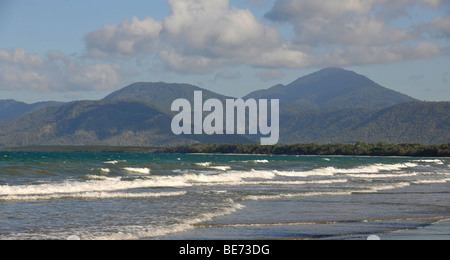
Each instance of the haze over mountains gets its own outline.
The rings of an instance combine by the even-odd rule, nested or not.
[[[278,85],[268,89],[251,93],[244,98],[267,99],[280,99],[280,143],[350,143],[358,141],[373,143],[381,142],[438,144],[450,142],[450,102],[421,102],[408,96],[381,86],[366,77],[353,72],[337,68],[328,68],[301,78],[288,85]],[[29,105],[15,101],[0,101],[0,146],[55,145],[107,145],[130,146],[157,146],[202,143],[243,143],[256,142],[256,136],[220,135],[209,135],[176,136],[171,133],[170,124],[174,114],[169,110],[174,99],[185,98],[192,102],[194,91],[202,90],[204,99],[216,98],[222,101],[230,98],[189,84],[149,83],[136,83],[117,91],[98,101],[79,101],[67,103],[49,102]]]

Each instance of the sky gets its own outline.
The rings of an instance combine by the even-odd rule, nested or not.
[[[364,75],[383,86],[425,101],[450,101],[450,0],[183,0],[0,0],[0,99],[12,99],[30,103],[49,100],[60,101],[99,99],[134,82],[153,82],[188,83],[233,97],[242,97],[256,90],[265,89],[278,84],[287,84],[301,77],[327,67],[341,67]]]

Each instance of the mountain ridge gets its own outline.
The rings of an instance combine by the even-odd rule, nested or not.
[[[183,98],[188,100],[192,103],[194,99],[194,91],[202,91],[204,99],[209,99],[213,98],[221,100],[222,102],[233,97],[228,97],[190,84],[157,82],[137,82],[112,93],[106,96],[103,100],[139,100],[148,102],[158,106],[166,111],[170,111],[171,105],[173,101],[179,98]]]
[[[370,143],[374,142],[439,144],[450,143],[450,102],[421,102],[406,95],[385,88],[365,77],[354,72],[333,68],[328,68],[303,77],[287,85],[279,84],[267,90],[261,90],[250,93],[246,98],[280,98],[280,144],[305,143],[350,143],[360,141]],[[101,100],[93,101],[76,101],[62,104],[58,103],[36,103],[36,110],[29,110],[30,105],[12,100],[0,101],[0,117],[9,119],[0,122],[0,146],[61,145],[149,146],[165,146],[186,145],[200,143],[245,143],[258,142],[259,136],[219,135],[173,135],[170,127],[172,118],[175,114],[169,109],[174,99],[183,98],[193,102],[194,91],[202,91],[204,100],[214,98],[223,102],[227,99],[232,98],[189,84],[154,82],[138,82],[111,93]],[[27,108],[22,111],[15,111],[18,115],[2,113],[15,105],[23,106]]]
[[[30,104],[25,103],[10,99],[8,100],[0,100],[0,121],[4,121],[15,118],[19,117],[26,114],[46,107],[53,106],[57,106],[63,104],[60,102],[55,102],[51,101],[47,102],[41,102]]]
[[[383,87],[366,77],[355,72],[346,70],[339,68],[327,68],[317,72],[307,75],[298,79],[287,85],[280,84],[265,90],[260,90],[249,94],[244,99],[252,98],[259,99],[280,99],[281,105],[293,107],[299,109],[334,109],[364,107],[386,107],[402,103],[417,101],[418,100],[396,91]]]

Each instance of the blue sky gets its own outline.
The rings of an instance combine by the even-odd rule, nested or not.
[[[342,67],[367,76],[383,86],[405,93],[421,100],[438,101],[450,101],[450,0],[444,0],[242,0],[128,0],[0,0],[0,99],[14,99],[27,102],[54,100],[63,101],[82,99],[99,99],[111,92],[137,81],[157,81],[189,83],[227,95],[240,97],[258,89],[268,88],[279,83],[287,84],[300,77],[326,67]]]

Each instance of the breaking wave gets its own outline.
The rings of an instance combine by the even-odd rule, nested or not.
[[[137,168],[127,167],[122,169],[124,169],[124,170],[132,173],[143,174],[150,174],[151,170],[148,168]]]

